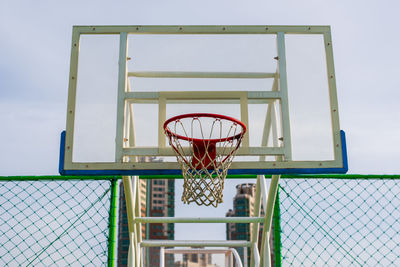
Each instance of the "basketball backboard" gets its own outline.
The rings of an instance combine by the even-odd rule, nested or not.
[[[66,130],[62,135],[60,155],[60,173],[72,175],[106,175],[181,174],[181,169],[163,131],[163,124],[170,117],[187,113],[215,113],[232,117],[246,123],[247,131],[229,170],[229,174],[265,174],[342,173],[347,171],[347,159],[344,133],[340,129],[330,26],[75,26],[73,29]],[[152,161],[142,159],[151,157]]]

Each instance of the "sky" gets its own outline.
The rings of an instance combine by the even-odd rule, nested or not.
[[[400,97],[399,63],[400,57],[398,27],[400,20],[398,14],[400,4],[396,1],[348,0],[329,1],[265,1],[254,0],[186,1],[178,0],[162,1],[52,1],[20,1],[2,0],[0,4],[0,156],[0,176],[25,175],[58,175],[59,134],[65,128],[68,76],[72,25],[331,25],[341,128],[346,131],[349,161],[349,173],[372,174],[400,174],[399,154],[400,128],[400,111],[397,104]],[[224,213],[231,204],[230,200],[234,193],[233,184],[226,194],[227,202],[219,211]],[[219,235],[226,235],[223,229],[216,229],[211,235],[219,231]],[[189,207],[182,207],[182,213],[189,212]]]

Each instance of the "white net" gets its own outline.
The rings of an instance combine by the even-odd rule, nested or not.
[[[213,206],[217,207],[218,204],[223,202],[223,197],[224,181],[235,154],[240,145],[243,136],[246,130],[244,124],[234,119],[220,115],[208,114],[186,114],[168,120],[164,126],[165,132],[168,137],[170,144],[176,153],[176,156],[181,168],[184,179],[184,188],[182,196],[182,201],[187,204],[194,202],[199,205]]]

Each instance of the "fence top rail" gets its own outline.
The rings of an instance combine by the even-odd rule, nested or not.
[[[400,179],[400,174],[336,174],[306,175],[281,175],[281,179],[327,179],[360,180],[379,180],[394,179],[392,180]],[[0,181],[35,181],[56,180],[60,181],[75,180],[107,180],[122,179],[122,176],[71,176],[49,175],[42,176],[0,176]],[[154,175],[150,176],[140,176],[139,179],[183,179],[183,177],[175,175]],[[228,175],[227,178],[230,179],[256,179],[258,175]],[[270,178],[272,175],[265,175],[266,178]]]
[[[57,181],[78,180],[109,180],[120,179],[123,177],[115,176],[71,176],[49,175],[45,175],[43,176],[0,176],[0,181],[53,181],[51,180]]]

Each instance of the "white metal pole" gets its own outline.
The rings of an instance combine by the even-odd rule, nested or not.
[[[134,243],[135,235],[134,237],[134,232],[130,232],[129,239],[130,241],[128,253],[128,259],[127,266],[130,267],[134,267],[136,262],[135,260]]]
[[[225,255],[225,267],[233,267],[231,262],[230,261],[230,255],[232,255],[228,252],[226,252]]]
[[[133,147],[136,146],[136,137],[135,124],[134,113],[133,106],[132,108],[133,103],[128,103],[128,117],[129,119],[127,120],[129,125],[128,126],[128,141],[129,147]],[[131,91],[130,82],[131,81],[127,80],[127,84],[128,90],[126,91],[130,92]],[[134,157],[134,161],[136,162],[137,157]]]
[[[264,217],[208,217],[204,218],[200,217],[140,217],[136,217],[135,220],[136,223],[140,222],[141,223],[264,223]]]
[[[250,238],[250,242],[253,244],[251,248],[251,253],[250,266],[253,267],[255,266],[254,257],[253,255],[257,252],[258,252],[257,243],[258,243],[259,223],[254,223],[251,225],[252,229],[252,230]],[[257,176],[256,189],[255,199],[254,212],[254,216],[259,217],[261,212],[261,191],[260,184],[261,176],[259,175]]]
[[[141,261],[140,244],[142,240],[142,224],[140,223],[135,223],[134,226],[136,233],[137,238],[136,239],[137,245],[136,243],[137,249],[137,254],[136,252],[137,258],[137,265],[140,266],[141,266]],[[134,209],[135,217],[136,218],[140,217],[141,208],[140,199],[140,187],[139,176],[135,176],[134,182],[135,180],[136,184],[136,191],[135,195],[136,197],[135,201],[135,205]]]
[[[120,35],[119,59],[118,80],[118,85],[117,108],[116,136],[115,158],[116,162],[122,162],[123,156],[123,143],[124,125],[125,99],[125,95],[127,88],[127,46],[128,48],[127,41],[127,33],[123,31]]]
[[[276,74],[275,73],[253,72],[183,72],[161,71],[149,71],[145,72],[129,72],[128,75],[130,77],[154,78],[230,78],[235,79],[233,78],[247,79],[245,78],[252,79],[259,79],[274,78]]]
[[[137,185],[136,176],[133,177],[133,182],[131,177],[127,176],[123,176],[124,189],[126,204],[127,215],[128,221],[128,227],[130,235],[130,246],[134,246],[131,253],[131,258],[134,262],[129,262],[129,257],[128,260],[128,264],[132,264],[129,266],[134,266],[134,264],[136,265],[137,252],[136,239],[135,214],[134,212],[135,208]]]
[[[248,248],[246,247],[242,248],[244,249],[243,252],[244,250],[243,256],[244,254],[244,261],[243,263],[245,267],[248,267]]]
[[[278,32],[277,36],[278,58],[279,85],[279,90],[281,93],[281,101],[282,129],[283,139],[285,154],[285,160],[291,160],[292,155],[291,146],[291,142],[290,125],[289,116],[288,93],[287,77],[286,68],[286,64],[285,41],[285,36],[283,32]]]
[[[263,198],[268,200],[262,202],[265,204],[265,219],[263,232],[262,237],[261,253],[265,254],[261,257],[262,266],[270,266],[270,265],[269,238],[272,220],[274,206],[278,187],[279,183],[280,175],[272,175],[269,189],[268,196],[266,196],[266,189],[265,176],[261,180],[261,184],[262,188]]]
[[[266,242],[264,248],[264,252],[263,250],[264,257],[263,266],[266,267],[270,267],[272,263],[271,262],[271,257],[270,244],[269,239],[270,241],[270,231],[268,231],[266,235]]]
[[[236,264],[237,267],[243,267],[243,265],[239,255],[236,249],[232,248],[229,250],[233,253],[229,254],[231,255],[231,260],[233,265],[232,255],[235,258]],[[246,249],[245,247],[244,249]]]
[[[257,244],[253,244],[253,248],[254,254],[253,253],[254,263],[255,267],[259,267],[260,265],[260,256],[258,251]]]
[[[164,247],[160,247],[160,267],[164,267],[165,266],[164,263],[165,265],[164,261],[165,263],[164,255],[165,257],[164,251]]]

